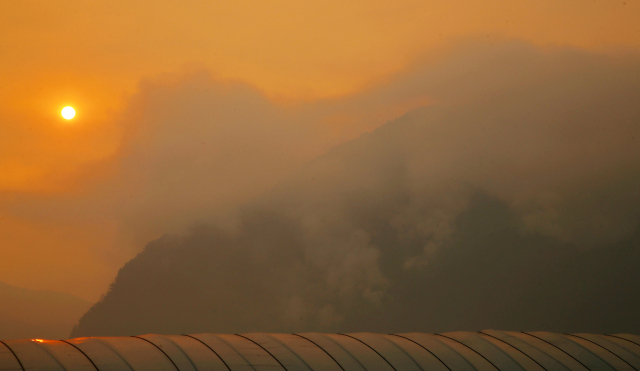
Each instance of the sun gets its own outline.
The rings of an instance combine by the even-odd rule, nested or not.
[[[63,108],[61,112],[62,117],[66,119],[66,120],[70,120],[74,118],[76,113],[74,108],[70,106],[67,106]]]

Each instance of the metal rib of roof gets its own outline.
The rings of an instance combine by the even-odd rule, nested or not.
[[[403,334],[384,334],[362,333],[338,334],[305,333],[297,334],[272,334],[262,333],[236,334],[146,335],[127,337],[96,337],[62,340],[25,339],[0,341],[0,371],[25,371],[29,370],[58,371],[137,371],[141,370],[178,371],[359,371],[367,370],[406,371],[640,371],[640,337],[628,334],[603,335],[585,334],[558,334],[546,332],[506,332],[486,330],[478,333],[458,332],[438,334],[411,333]]]
[[[605,337],[600,335],[588,334],[581,333],[579,334],[571,334],[571,336],[581,338],[598,345],[609,351],[617,356],[622,359],[637,371],[640,371],[640,357],[639,357],[630,351],[611,341]]]
[[[23,370],[22,366],[19,362],[17,358],[11,349],[7,347],[4,343],[0,341],[0,370]]]

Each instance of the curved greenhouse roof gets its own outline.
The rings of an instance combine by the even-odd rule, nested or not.
[[[300,371],[307,370],[340,371],[355,370],[418,371],[422,370],[439,371],[587,371],[640,370],[640,337],[635,335],[558,334],[546,332],[506,332],[488,330],[477,333],[457,332],[438,334],[413,333],[393,334],[354,333],[350,334],[322,334],[318,333],[278,334],[256,333],[235,335],[213,334],[173,335],[148,335],[129,337],[93,337],[56,341],[35,339],[0,341],[0,370],[84,370],[88,371],[135,370],[174,371],[178,370],[261,371]]]

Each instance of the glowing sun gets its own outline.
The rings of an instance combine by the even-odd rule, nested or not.
[[[66,106],[68,107],[64,107],[61,112],[62,117],[67,120],[70,120],[74,118],[76,113],[74,108],[70,106]]]

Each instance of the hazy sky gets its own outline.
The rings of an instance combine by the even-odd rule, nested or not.
[[[197,221],[225,217],[238,204],[265,191],[297,167],[342,142],[352,139],[414,108],[434,104],[450,96],[397,83],[417,69],[439,68],[448,77],[459,67],[440,65],[462,43],[481,40],[488,44],[517,39],[545,50],[561,48],[623,57],[640,51],[640,0],[553,1],[326,1],[311,3],[296,1],[155,1],[66,1],[4,1],[0,6],[0,274],[0,281],[16,286],[65,292],[93,301],[103,294],[119,268],[149,241],[167,232],[177,232]],[[60,117],[60,109],[68,104],[77,108],[77,118],[67,122]],[[459,71],[474,74],[472,59]],[[471,53],[479,62],[491,56]],[[456,92],[455,99],[465,99],[465,93]]]

